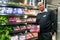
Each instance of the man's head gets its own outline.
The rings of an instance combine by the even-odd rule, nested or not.
[[[43,2],[38,2],[37,6],[39,10],[43,11],[44,10],[44,6]]]

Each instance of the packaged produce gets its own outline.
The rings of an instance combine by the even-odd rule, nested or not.
[[[16,22],[16,18],[11,16],[10,16],[8,20],[10,21],[8,22]]]
[[[16,22],[26,22],[26,20],[24,19],[20,19],[20,17],[16,17]]]
[[[33,38],[33,35],[30,33],[29,32],[30,38]]]
[[[23,3],[24,2],[19,2],[20,6],[27,7],[27,4]]]
[[[14,6],[19,6],[19,3],[13,2],[7,2],[8,5],[14,5],[12,6],[16,5]]]
[[[18,40],[18,36],[16,35],[17,36],[13,36],[9,37],[12,39],[10,40]]]
[[[4,12],[4,14],[12,14],[13,12],[13,8],[5,7]]]
[[[4,14],[24,14],[24,9],[20,8],[16,8],[4,7],[3,10]]]
[[[20,19],[20,17],[10,16],[9,18],[9,22],[26,22],[26,20],[24,19]]]
[[[20,19],[20,22],[26,22],[26,20],[24,19]]]
[[[4,14],[4,7],[0,7],[0,13]]]
[[[35,37],[38,37],[38,33],[33,33],[31,34]]]
[[[27,22],[36,22],[36,18],[30,17],[28,19],[27,17]]]
[[[27,26],[27,29],[30,29],[32,27],[29,23]]]
[[[32,22],[32,18],[28,18],[27,21],[28,22]]]
[[[24,9],[24,13],[27,14],[29,14],[29,11],[26,9]]]
[[[14,8],[13,11],[14,14],[18,14],[18,8]]]
[[[19,35],[19,40],[25,40],[25,38],[26,40],[25,35]]]
[[[26,39],[34,38],[33,37],[33,35],[31,33],[27,33],[26,35]]]
[[[20,8],[18,8],[18,14],[24,14],[24,9]]]
[[[20,26],[21,30],[25,30],[26,28],[26,26]]]
[[[36,18],[32,18],[32,22],[36,22]]]
[[[20,17],[16,17],[16,22],[20,22],[21,18],[20,20]]]
[[[20,28],[21,27],[17,26],[13,28],[15,32],[16,31],[20,30]]]
[[[35,10],[29,10],[29,14],[35,14]]]
[[[30,32],[39,32],[39,28],[40,29],[38,25],[32,25],[31,30],[30,28]]]
[[[24,9],[20,8],[14,8],[13,11],[14,14],[24,14]]]
[[[29,34],[26,34],[26,39],[30,39],[31,38]]]

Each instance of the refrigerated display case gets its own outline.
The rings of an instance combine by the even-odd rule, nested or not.
[[[38,14],[36,12],[38,10],[36,5],[37,5],[37,2],[41,1],[41,0],[10,0],[6,2],[4,5],[0,5],[0,15],[1,17],[0,17],[0,25],[1,25],[0,30],[2,31],[0,33],[3,33],[2,35],[0,35],[1,40],[21,40],[22,39],[22,40],[32,40],[32,39],[37,39],[38,38],[38,33],[40,29],[40,26],[36,24],[36,15]],[[4,36],[4,33],[5,33],[5,36]],[[2,0],[1,0],[0,3]],[[4,28],[6,28],[4,29]],[[7,29],[5,30],[5,29]],[[3,29],[3,30],[2,29]],[[4,32],[5,31],[5,32]],[[2,36],[2,37],[1,36]],[[4,36],[4,37],[3,36]],[[23,39],[22,39],[23,38]]]

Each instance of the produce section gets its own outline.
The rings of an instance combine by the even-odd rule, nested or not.
[[[0,37],[1,39],[0,40],[29,40],[33,39],[38,38],[38,33],[40,29],[40,26],[36,24],[36,14],[35,16],[36,12],[35,13],[36,9],[35,11],[33,7],[33,6],[28,4],[27,6],[26,4],[19,2],[20,3],[12,2],[5,2],[7,3],[3,5],[7,5],[5,6],[0,5],[0,26],[1,24],[0,29],[0,33],[1,33]],[[33,9],[31,9],[32,7]],[[33,24],[32,25],[32,23],[33,23]]]

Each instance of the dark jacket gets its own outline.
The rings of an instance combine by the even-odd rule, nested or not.
[[[40,25],[40,33],[51,32],[56,32],[57,30],[57,21],[56,16],[53,12],[53,11],[48,9],[48,12],[38,13],[36,21],[37,24]]]

